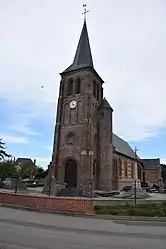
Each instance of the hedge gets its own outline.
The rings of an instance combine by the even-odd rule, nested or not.
[[[145,216],[154,217],[156,216],[161,217],[165,217],[166,215],[166,203],[156,204],[150,203],[152,204],[140,204],[135,206],[131,205],[122,205],[110,207],[111,206],[94,206],[94,210],[96,214],[112,215],[133,216]]]

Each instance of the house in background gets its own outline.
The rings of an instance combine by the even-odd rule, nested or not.
[[[31,158],[17,158],[15,161],[15,162],[18,166],[22,166],[20,168],[20,175],[24,178],[26,178],[33,179],[34,175],[34,170],[36,163],[36,159],[33,160],[33,162]]]
[[[23,166],[27,165],[32,166],[36,165],[36,160],[35,158],[33,162],[31,158],[18,158],[15,160],[16,164],[19,164]]]
[[[143,182],[145,182],[149,184],[155,184],[160,185],[162,182],[162,170],[160,162],[160,159],[158,158],[154,159],[141,159],[141,160],[143,164]]]

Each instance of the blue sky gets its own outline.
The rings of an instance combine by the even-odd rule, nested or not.
[[[37,163],[46,167],[51,160],[54,126],[56,114],[56,104],[58,95],[60,78],[59,73],[69,66],[73,59],[83,23],[82,9],[82,1],[78,0],[69,1],[39,0],[32,1],[28,0],[0,0],[0,7],[0,32],[0,112],[1,116],[0,127],[0,135],[6,143],[7,149],[13,156],[37,158]],[[86,0],[89,10],[87,21],[95,69],[104,80],[104,94],[114,109],[113,131],[129,142],[132,147],[137,147],[139,156],[146,158],[151,157],[160,157],[162,162],[166,162],[166,100],[165,96],[166,88],[166,73],[165,69],[166,57],[166,2],[162,0],[108,0],[102,1]]]

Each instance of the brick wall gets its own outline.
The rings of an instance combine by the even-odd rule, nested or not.
[[[17,194],[19,195],[4,193],[0,193],[0,203],[3,204],[8,204],[17,206],[26,207],[36,210],[53,211],[73,212],[84,213],[92,213],[92,202],[90,199],[84,198],[76,198],[56,197],[36,196],[31,196],[23,195]]]

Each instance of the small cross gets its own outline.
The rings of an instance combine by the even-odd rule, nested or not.
[[[137,152],[138,150],[136,146],[134,152],[135,150],[135,159],[137,156]]]
[[[84,10],[84,12],[82,13],[84,16],[84,21],[86,21],[86,14],[90,11],[86,9],[87,5],[85,4],[83,4]]]

